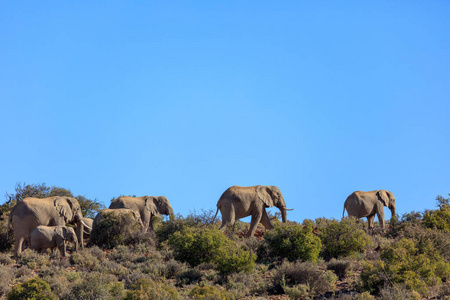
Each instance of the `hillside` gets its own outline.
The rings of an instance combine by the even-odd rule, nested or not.
[[[353,219],[333,220],[324,218],[283,224],[273,217],[274,229],[266,232],[260,224],[255,235],[249,239],[243,238],[249,227],[247,223],[237,222],[233,232],[231,228],[224,233],[218,230],[221,222],[212,219],[213,212],[204,211],[184,217],[179,215],[168,221],[156,220],[154,224],[156,235],[137,233],[122,236],[110,247],[102,249],[95,245],[75,253],[70,246],[68,257],[61,257],[58,251],[39,254],[27,248],[17,259],[12,257],[12,239],[6,240],[6,218],[1,219],[0,234],[3,250],[0,254],[0,299],[22,299],[34,294],[35,299],[324,299],[450,299],[450,209],[447,198],[438,197],[438,208],[421,213],[414,212],[391,219],[384,233],[380,231],[376,222],[374,234],[367,232],[367,223]]]

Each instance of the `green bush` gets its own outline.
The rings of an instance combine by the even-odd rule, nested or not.
[[[264,236],[264,243],[261,248],[267,247],[269,257],[286,258],[291,261],[299,260],[316,262],[322,246],[320,238],[315,235],[314,236],[312,224],[308,222],[305,226],[295,223],[282,223],[270,231],[267,231]],[[261,254],[261,249],[258,250]]]
[[[176,276],[177,284],[178,286],[182,286],[197,283],[201,281],[202,279],[202,273],[196,268],[192,268],[186,270],[182,272]]]
[[[450,262],[450,234],[440,230],[435,230],[416,225],[410,225],[404,227],[400,232],[401,236],[414,240],[419,248],[421,252],[428,251],[434,251],[437,253],[434,255],[439,255],[443,257],[446,261]]]
[[[101,248],[111,249],[121,245],[131,244],[135,242],[142,229],[139,223],[136,221],[131,213],[127,214],[117,214],[113,212],[104,212],[99,221],[95,222],[94,227],[91,233],[89,244],[94,244]]]
[[[33,299],[37,300],[42,299],[56,299],[52,294],[49,284],[44,281],[38,277],[31,279],[20,284],[14,286],[10,292],[7,297],[8,300],[12,300]]]
[[[450,264],[443,259],[434,248],[433,244],[423,245],[418,242],[408,238],[402,238],[382,251],[380,256],[382,260],[374,262],[366,262],[363,270],[361,276],[363,288],[373,294],[377,294],[386,285],[399,284],[403,284],[409,289],[417,292],[425,297],[429,296],[431,287],[439,287],[443,281],[445,282],[450,279]]]
[[[435,228],[443,231],[450,234],[450,209],[449,198],[446,199],[439,195],[436,200],[437,200],[439,209],[437,210],[431,210],[425,213],[423,217],[423,221],[425,226],[431,228]]]
[[[181,298],[176,289],[169,285],[162,283],[154,281],[148,278],[141,278],[131,285],[130,289],[127,293],[125,299],[128,300],[138,300],[147,299],[155,300],[176,299],[181,299]]]
[[[366,235],[364,231],[355,219],[351,218],[342,220],[343,221],[332,220],[327,224],[321,228],[320,236],[323,246],[323,255],[325,259],[337,258],[348,256],[357,252],[364,252],[366,247],[370,242],[370,238]]]
[[[248,251],[241,248],[234,242],[227,238],[222,232],[215,228],[201,228],[183,227],[180,231],[176,232],[170,237],[168,242],[174,251],[174,258],[180,261],[186,262],[192,266],[196,266],[205,263],[211,263],[215,264],[220,272],[226,274],[243,271],[249,272],[254,268],[255,264],[256,256]]]
[[[166,222],[159,223],[155,231],[156,235],[160,243],[168,240],[170,236],[186,227],[201,227],[199,223],[195,219],[191,217],[184,218],[180,215],[176,215],[173,219]]]
[[[230,299],[231,300],[235,298],[230,294],[230,293],[225,290],[219,290],[217,287],[213,286],[197,286],[193,288],[189,294],[190,298],[195,299],[221,300],[226,300]]]

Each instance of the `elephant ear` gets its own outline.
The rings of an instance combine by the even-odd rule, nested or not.
[[[160,216],[158,209],[154,202],[154,198],[152,197],[146,197],[145,200],[145,208],[150,211],[151,215],[154,216]]]
[[[72,203],[65,198],[61,197],[57,197],[53,202],[56,209],[60,216],[64,218],[65,223],[70,222],[68,221],[72,220]]]
[[[265,205],[269,207],[273,207],[274,205],[273,199],[269,193],[268,188],[265,186],[257,186],[256,188],[256,192],[258,197]]]
[[[384,206],[389,207],[389,196],[387,194],[386,190],[380,190],[377,192],[378,198],[379,198],[382,203],[383,201]]]
[[[55,231],[56,235],[60,237],[64,240],[66,239],[66,228],[61,226],[57,226],[54,231]]]

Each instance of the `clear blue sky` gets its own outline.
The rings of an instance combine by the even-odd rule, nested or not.
[[[435,196],[450,194],[450,1],[150,1],[87,1],[83,2],[1,1],[0,8],[0,196],[14,191],[16,183],[42,183],[68,188],[74,193],[109,205],[111,198],[121,195],[166,195],[177,213],[185,216],[192,210],[214,209],[221,194],[231,185],[277,185],[283,193],[288,207],[296,209],[288,214],[288,219],[300,222],[306,218],[341,218],[345,198],[355,190],[389,189],[396,196],[398,214],[436,208]]]

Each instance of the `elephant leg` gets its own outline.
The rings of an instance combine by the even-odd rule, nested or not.
[[[273,227],[268,216],[266,211],[264,209],[263,214],[261,219],[261,223],[267,230],[271,230]]]
[[[21,248],[24,246],[24,242],[25,238],[23,237],[18,237],[20,238],[16,241],[15,246],[14,252],[16,256],[17,255],[21,253],[23,249]]]
[[[368,216],[367,217],[368,225],[368,229],[371,230],[373,230],[374,225],[374,221],[375,215],[370,215]]]
[[[232,207],[228,210],[223,209],[223,214],[221,209],[222,219],[222,224],[219,229],[219,230],[223,230],[227,225],[233,225],[234,227],[235,221],[235,215],[234,208]]]
[[[262,213],[258,211],[257,213],[252,215],[249,232],[247,233],[247,237],[249,237],[253,236],[256,230],[258,224],[260,223],[263,213]]]
[[[381,230],[384,231],[385,222],[384,219],[384,211],[379,211],[377,212],[378,222],[379,220]]]

